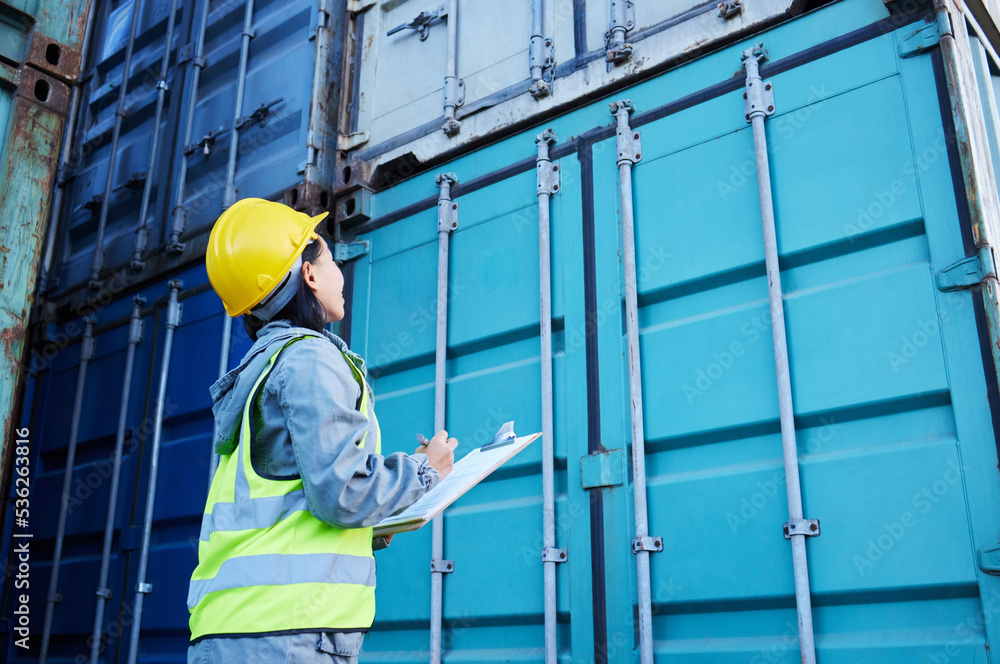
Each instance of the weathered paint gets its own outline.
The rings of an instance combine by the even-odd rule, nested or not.
[[[61,139],[64,117],[19,93],[25,88],[23,84],[13,102],[11,118],[0,174],[0,253],[2,260],[0,264],[0,372],[0,412],[4,413],[3,447],[0,453],[0,468],[6,468],[8,445],[16,418],[11,416],[22,371],[22,360],[26,328],[29,320],[37,276],[38,259],[49,209],[49,193],[54,185],[55,164]]]
[[[14,95],[7,114],[0,109],[0,130],[4,137],[0,142],[0,201],[0,251],[3,255],[0,270],[0,411],[4,416],[3,447],[0,451],[0,474],[6,467],[8,445],[15,418],[12,414],[22,376],[25,337],[34,297],[41,246],[49,213],[49,201],[54,182],[58,155],[69,98],[69,89],[63,81],[74,81],[79,71],[79,52],[89,0],[44,4],[39,2],[15,2],[10,5],[35,21],[29,47],[24,52],[16,70],[5,64],[1,85],[12,82],[16,74],[16,91],[4,89],[3,96]]]
[[[941,48],[955,131],[954,138],[957,144],[966,194],[973,238],[976,248],[985,246],[1000,247],[1000,200],[998,196],[995,173],[990,154],[990,144],[979,94],[966,19],[968,8],[961,0],[938,0],[936,7]],[[982,296],[986,313],[994,371],[993,381],[1000,385],[1000,297],[996,276],[984,280]]]

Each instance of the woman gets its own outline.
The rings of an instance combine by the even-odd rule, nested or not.
[[[374,620],[375,565],[372,550],[372,525],[408,507],[450,472],[457,441],[441,431],[415,454],[380,455],[380,433],[363,361],[323,325],[344,318],[343,277],[326,243],[314,231],[326,214],[313,218],[280,204],[255,198],[236,202],[215,222],[205,262],[211,284],[231,317],[242,315],[247,334],[255,342],[239,366],[211,387],[215,420],[214,447],[221,458],[209,494],[199,542],[199,563],[192,576],[188,599],[192,636],[188,662],[355,662],[364,634]]]

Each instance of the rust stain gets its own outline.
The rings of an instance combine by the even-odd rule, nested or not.
[[[10,366],[16,369],[20,358],[15,355],[16,347],[25,337],[25,329],[22,320],[18,320],[13,326],[0,331],[0,346],[5,357],[7,357]]]

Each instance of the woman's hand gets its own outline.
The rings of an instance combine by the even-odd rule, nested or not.
[[[452,471],[454,460],[454,451],[459,443],[456,438],[448,438],[447,431],[441,430],[434,435],[431,440],[417,448],[416,453],[426,454],[431,466],[437,470],[442,480]]]

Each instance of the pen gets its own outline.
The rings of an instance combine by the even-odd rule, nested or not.
[[[415,434],[419,444],[425,446],[426,446],[429,442],[424,435],[420,434]]]

